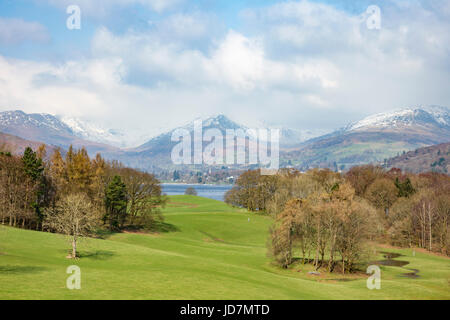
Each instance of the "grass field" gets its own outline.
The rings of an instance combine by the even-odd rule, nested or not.
[[[81,259],[74,261],[65,258],[69,248],[67,241],[59,235],[0,227],[0,299],[7,299],[450,299],[450,259],[418,252],[413,258],[411,250],[383,249],[403,254],[400,259],[411,262],[403,268],[395,267],[381,267],[382,290],[369,290],[366,286],[367,275],[347,276],[347,281],[338,281],[343,277],[339,274],[315,276],[307,275],[308,267],[298,266],[288,270],[281,270],[271,265],[266,253],[266,245],[270,218],[248,213],[244,210],[234,209],[218,201],[188,196],[174,196],[164,212],[167,232],[152,235],[127,233],[107,235],[102,239],[88,239],[80,244]],[[82,276],[81,290],[68,290],[65,286],[67,277],[66,268],[74,263],[81,268]],[[420,278],[415,279],[401,277],[409,269],[418,269]]]

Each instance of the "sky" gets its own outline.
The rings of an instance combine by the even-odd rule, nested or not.
[[[26,112],[48,113],[85,119],[126,132],[147,135],[209,115],[224,114],[236,121],[251,126],[289,127],[304,130],[332,130],[372,114],[417,105],[450,105],[450,1],[446,0],[321,0],[280,1],[264,0],[0,0],[0,111],[20,109]],[[76,4],[81,12],[81,29],[67,29],[67,7]]]

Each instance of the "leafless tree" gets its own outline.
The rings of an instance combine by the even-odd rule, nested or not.
[[[100,219],[98,217],[94,212],[92,204],[84,194],[69,194],[58,201],[55,207],[48,210],[44,224],[49,229],[68,236],[72,245],[72,249],[71,258],[74,259],[77,257],[77,244],[80,238],[89,236]]]

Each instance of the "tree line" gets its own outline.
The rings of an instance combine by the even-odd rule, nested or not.
[[[275,219],[270,233],[269,252],[275,262],[286,268],[299,258],[304,263],[312,263],[317,269],[325,268],[329,271],[351,272],[358,269],[358,265],[368,257],[369,243],[376,241],[403,247],[417,247],[450,255],[450,176],[436,173],[414,174],[403,173],[399,168],[387,171],[380,167],[369,165],[353,168],[345,174],[316,169],[303,173],[293,169],[283,169],[275,176],[262,176],[258,170],[247,171],[238,178],[233,189],[226,194],[226,202],[232,205],[246,208],[251,211],[272,215]]]
[[[47,157],[45,145],[41,145],[35,152],[30,148],[26,148],[22,156],[17,156],[5,151],[0,151],[0,220],[3,225],[45,231],[62,233],[70,236],[72,241],[72,257],[76,258],[76,243],[79,238],[90,234],[98,228],[107,228],[111,231],[119,231],[126,228],[141,229],[150,229],[158,222],[164,220],[160,210],[165,204],[160,183],[153,175],[126,167],[116,161],[106,161],[99,153],[91,160],[85,148],[76,150],[71,146],[64,156],[59,149]]]

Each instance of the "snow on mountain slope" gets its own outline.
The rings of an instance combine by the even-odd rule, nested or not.
[[[126,137],[123,133],[117,130],[111,129],[106,129],[99,125],[89,121],[84,121],[80,119],[71,117],[62,117],[57,117],[72,130],[74,135],[84,139],[101,143],[109,144],[118,147],[124,147],[128,146]]]
[[[447,107],[433,106],[420,106],[418,107],[401,109],[390,112],[372,115],[362,120],[350,124],[342,131],[366,130],[376,128],[395,128],[400,126],[423,125],[437,125],[446,127],[450,126],[450,111]]]
[[[27,114],[19,110],[14,111],[10,111],[0,112],[0,128],[28,127],[29,128],[33,127],[37,127],[50,130],[54,130],[63,133],[71,134],[71,129],[66,125],[53,116],[48,114]]]

